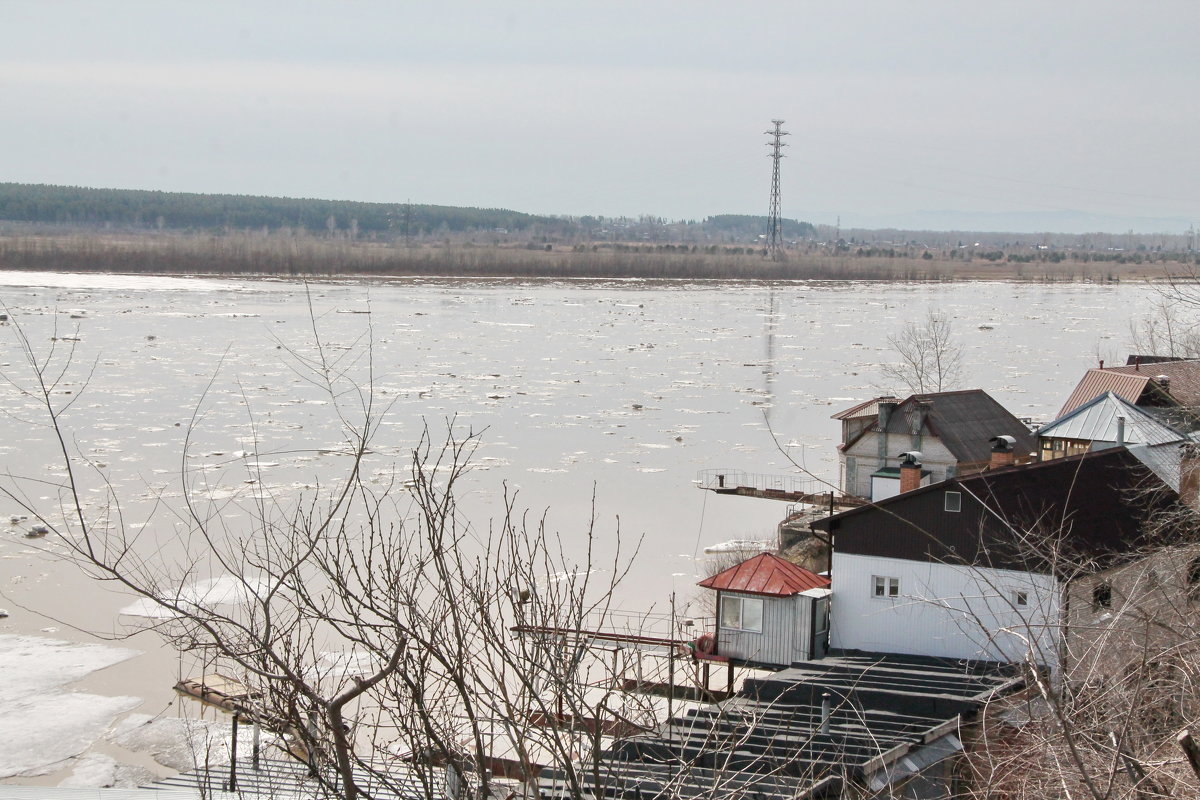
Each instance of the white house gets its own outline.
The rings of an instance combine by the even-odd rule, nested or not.
[[[1068,575],[1057,568],[1056,558],[1107,557],[1138,548],[1149,513],[1177,500],[1177,495],[1125,447],[1005,468],[932,484],[813,523],[833,539],[831,648],[1000,661],[1032,661],[1053,667],[1059,661],[1062,601]]]

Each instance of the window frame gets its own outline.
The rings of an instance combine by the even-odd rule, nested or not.
[[[765,607],[763,597],[750,597],[742,595],[722,593],[721,604],[720,628],[746,633],[762,633]],[[746,614],[747,608],[757,609],[757,627],[746,626],[748,616],[754,616]],[[735,607],[737,608],[736,614],[728,613],[726,609]],[[736,615],[736,623],[726,621]]]
[[[873,599],[884,600],[893,600],[900,598],[900,578],[891,576],[872,575],[871,596]]]
[[[1029,605],[1029,592],[1025,589],[1013,589],[1011,595],[1011,596],[1014,607],[1021,608],[1027,608]]]
[[[951,513],[961,513],[962,507],[962,493],[957,491],[946,491],[944,494],[944,511]],[[951,501],[953,497],[955,507],[951,508]]]

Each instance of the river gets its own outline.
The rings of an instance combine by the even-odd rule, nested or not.
[[[238,492],[252,479],[295,497],[345,468],[334,399],[320,393],[302,373],[319,339],[326,357],[387,409],[375,441],[377,457],[403,464],[426,424],[440,435],[447,423],[482,436],[462,505],[477,526],[498,515],[505,486],[563,537],[570,549],[594,512],[602,539],[620,534],[626,550],[639,549],[617,601],[628,609],[664,609],[673,593],[685,605],[704,573],[703,548],[732,539],[770,539],[785,510],[780,502],[711,495],[692,483],[701,470],[717,468],[770,475],[796,474],[792,460],[823,479],[836,481],[838,425],[829,415],[884,390],[879,365],[893,357],[886,338],[933,307],[948,315],[966,355],[966,385],[985,389],[1017,416],[1049,421],[1081,375],[1100,358],[1124,360],[1130,321],[1148,308],[1154,296],[1141,284],[795,282],[766,284],[617,281],[467,281],[447,279],[296,282],[0,272],[0,298],[11,321],[0,329],[4,416],[0,420],[0,463],[6,473],[50,480],[62,475],[50,430],[27,388],[30,371],[17,340],[17,323],[37,354],[70,348],[72,365],[54,395],[70,405],[61,418],[71,446],[92,460],[122,502],[127,525],[170,533],[180,474],[204,475]],[[128,596],[62,565],[49,540],[30,540],[18,505],[0,503],[0,585],[9,615],[0,624],[10,654],[18,641],[37,657],[37,641],[90,642],[92,632],[121,637]],[[71,691],[122,699],[77,735],[78,743],[37,753],[37,743],[0,762],[0,775],[42,775],[39,781],[89,783],[95,774],[62,759],[75,752],[151,766],[134,746],[113,743],[109,725],[132,709],[151,716],[172,703],[171,687],[183,666],[142,634],[123,646],[138,651],[114,667],[65,673],[58,685],[0,691],[0,707],[36,692]],[[48,490],[30,499],[40,505],[52,499]],[[17,730],[0,722],[0,741]]]

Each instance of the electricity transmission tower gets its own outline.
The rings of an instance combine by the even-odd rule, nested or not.
[[[784,256],[783,251],[782,228],[780,210],[780,162],[783,156],[782,148],[787,146],[781,139],[789,133],[780,129],[785,120],[773,119],[774,130],[765,132],[773,139],[766,145],[772,149],[771,156],[773,162],[770,210],[768,221],[767,244],[766,254],[774,261],[782,261]]]

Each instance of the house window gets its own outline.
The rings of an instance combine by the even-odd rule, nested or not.
[[[1103,608],[1111,608],[1112,604],[1112,586],[1110,582],[1106,581],[1100,581],[1093,587],[1092,596],[1092,607],[1094,611]]]
[[[759,598],[752,598],[728,595],[723,595],[721,609],[721,627],[727,629],[758,633],[762,633],[763,609],[763,600]]]
[[[957,492],[947,491],[945,495],[944,510],[948,512],[961,512],[961,493]]]
[[[1024,590],[1016,590],[1012,592],[1012,600],[1015,607],[1027,607],[1029,603],[1029,599],[1028,592]]]
[[[894,577],[878,576],[872,576],[873,585],[872,590],[873,596],[877,598],[895,598],[899,596],[899,579]]]

